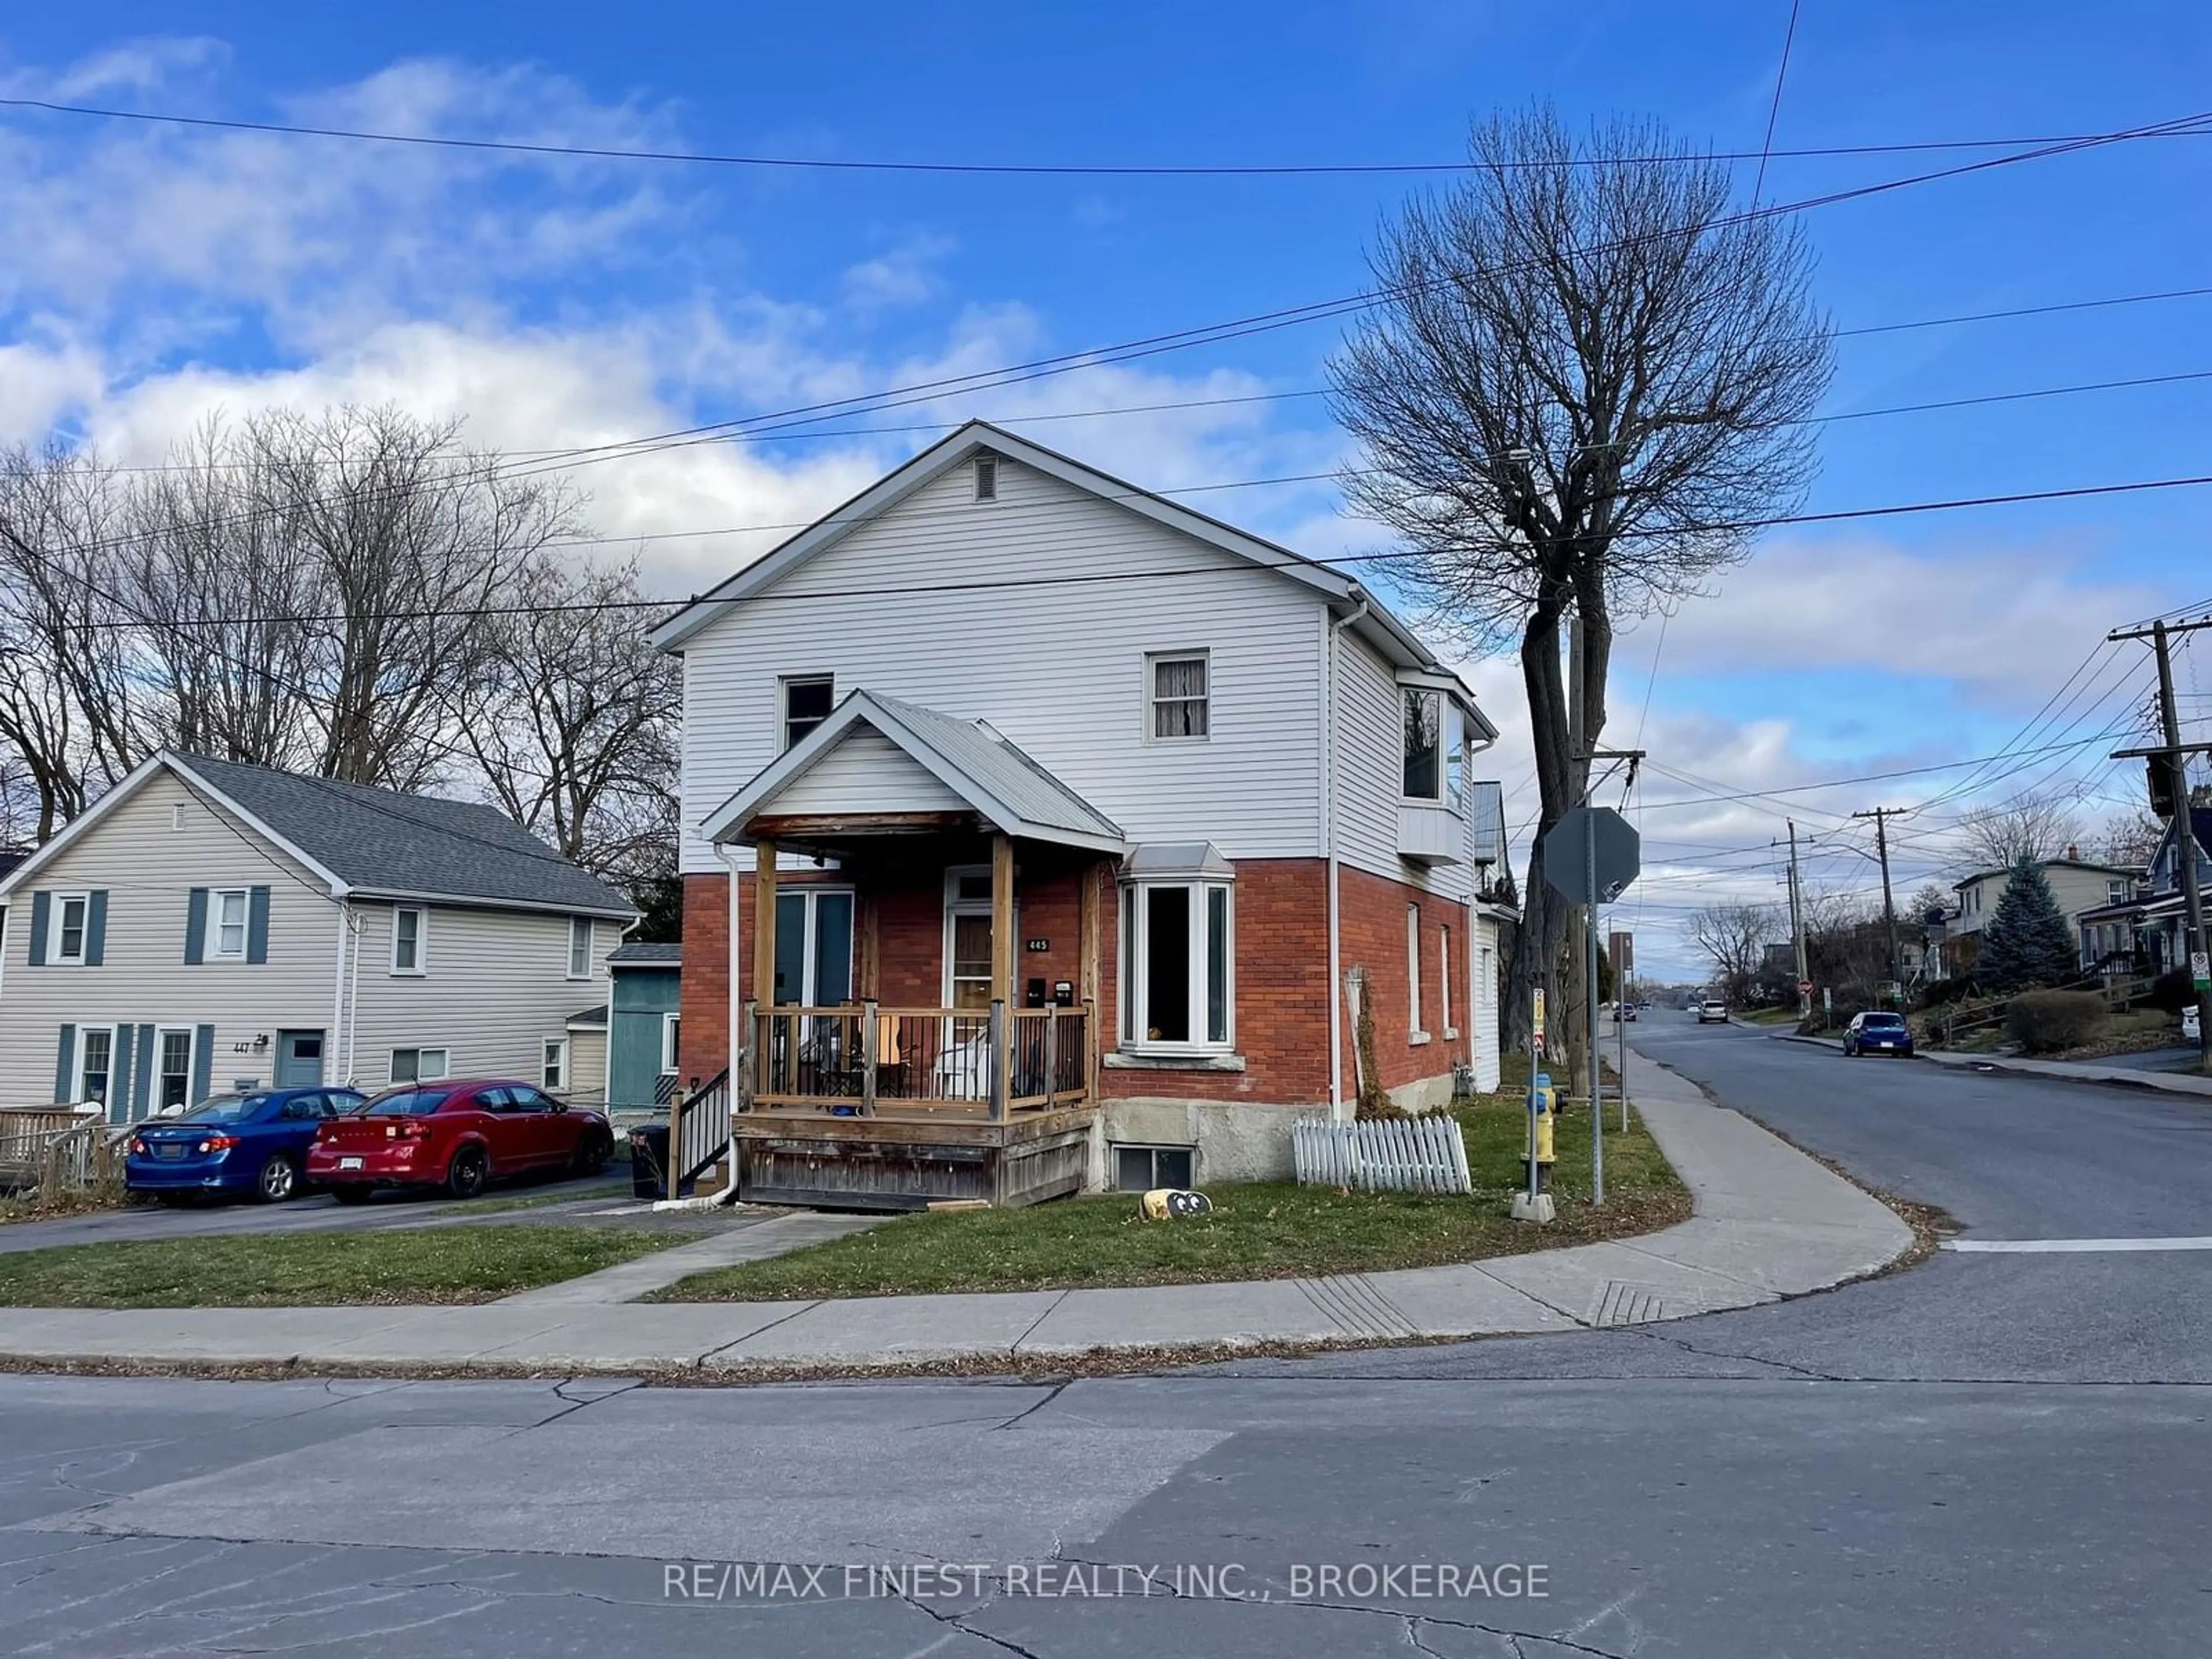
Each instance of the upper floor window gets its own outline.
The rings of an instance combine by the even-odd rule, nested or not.
[[[834,702],[834,678],[829,675],[787,677],[781,683],[781,723],[783,750],[789,750],[824,721],[831,711]]]
[[[2131,890],[2130,883],[2124,878],[2114,878],[2108,881],[2108,902],[2114,903],[2124,902],[2130,896]]]
[[[210,894],[205,956],[210,959],[244,960],[247,951],[247,926],[249,896],[247,890],[223,890]]]
[[[974,500],[980,502],[995,501],[998,497],[999,470],[999,458],[994,454],[977,454],[973,463]]]
[[[425,973],[427,912],[421,908],[399,908],[394,913],[391,972],[396,975],[418,975]]]
[[[1149,684],[1150,735],[1155,739],[1206,738],[1210,732],[1209,654],[1200,652],[1153,655],[1147,659]]]
[[[568,976],[572,979],[586,979],[590,976],[592,965],[592,921],[587,917],[576,917],[570,920],[569,929]]]
[[[678,1073],[680,1048],[680,1015],[674,1012],[665,1012],[662,1016],[660,1071],[663,1075],[673,1076]]]
[[[55,964],[82,965],[85,963],[90,902],[89,894],[63,894],[57,897],[58,922],[53,954],[47,959]]]
[[[1443,696],[1439,691],[1409,688],[1403,692],[1402,795],[1410,799],[1433,800],[1441,799],[1443,780]]]

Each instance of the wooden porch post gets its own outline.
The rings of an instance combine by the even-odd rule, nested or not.
[[[763,1010],[772,1010],[775,1005],[775,983],[776,889],[777,878],[775,842],[763,838],[755,842],[756,873],[754,930],[754,996]]]
[[[1014,857],[1012,837],[1000,832],[993,838],[991,935],[993,1003],[995,1010],[1011,1010],[1014,960],[1013,918]],[[994,1117],[1004,1117],[1011,1091],[1011,1037],[1013,1021],[1003,1014],[993,1020],[993,1085]]]

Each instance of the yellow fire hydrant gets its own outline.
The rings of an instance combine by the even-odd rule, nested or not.
[[[1547,1074],[1538,1073],[1531,1079],[1528,1132],[1524,1137],[1523,1164],[1533,1158],[1535,1167],[1537,1192],[1548,1192],[1553,1166],[1556,1161],[1554,1129],[1558,1108],[1556,1091]]]

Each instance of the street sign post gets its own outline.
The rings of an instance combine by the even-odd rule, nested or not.
[[[1589,907],[1585,927],[1585,1008],[1589,1050],[1589,1093],[1592,1119],[1592,1203],[1601,1206],[1604,1197],[1597,997],[1597,905],[1612,902],[1636,879],[1640,869],[1640,840],[1634,828],[1614,809],[1582,805],[1565,812],[1542,840],[1546,882],[1569,901]]]
[[[2212,955],[2200,950],[2191,954],[2191,968],[2194,988],[2199,991],[2212,990]]]
[[[1809,996],[1814,988],[1813,981],[1808,979],[1802,979],[1797,983],[1797,989],[1801,996]]]

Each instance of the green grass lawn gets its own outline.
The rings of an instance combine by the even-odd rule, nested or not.
[[[337,1231],[94,1243],[0,1255],[0,1307],[222,1307],[481,1302],[599,1270],[696,1237],[684,1231],[519,1224],[401,1229],[367,1233]]]
[[[1460,1109],[1476,1190],[1472,1198],[1358,1192],[1273,1182],[1211,1188],[1212,1214],[1192,1221],[1142,1222],[1133,1194],[1067,1199],[1031,1207],[924,1213],[777,1258],[691,1276],[647,1300],[753,1300],[930,1292],[1052,1289],[1275,1278],[1437,1265],[1644,1231],[1687,1217],[1689,1196],[1638,1121],[1625,1136],[1611,1125],[1606,1139],[1607,1206],[1590,1206],[1588,1115],[1571,1113],[1559,1124],[1555,1183],[1559,1219],[1545,1228],[1512,1223],[1506,1212],[1510,1194],[1523,1183],[1524,1109],[1502,1100]]]

